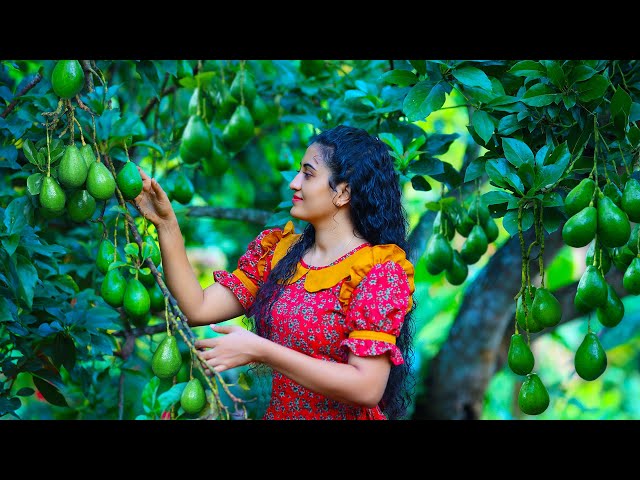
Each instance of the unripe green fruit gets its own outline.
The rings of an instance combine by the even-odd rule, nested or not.
[[[181,355],[177,343],[176,337],[168,334],[160,343],[154,353],[152,359],[152,370],[155,375],[160,378],[170,378],[177,374],[180,369],[182,361]]]
[[[188,382],[183,391],[180,400],[182,408],[189,414],[195,414],[201,411],[206,404],[206,396],[202,384],[198,378],[193,378]]]
[[[85,77],[82,67],[78,60],[59,60],[56,64],[52,72],[51,81],[52,87],[55,93],[61,98],[66,99],[71,98],[78,94],[82,89],[84,85]]]
[[[39,197],[40,205],[51,212],[61,212],[64,208],[66,201],[66,195],[64,191],[58,183],[53,177],[48,176],[43,178],[42,184],[40,190]]]
[[[131,200],[137,197],[143,189],[143,182],[137,167],[133,162],[129,161],[122,168],[118,173],[116,177],[116,182],[125,200]]]
[[[63,157],[58,167],[58,179],[63,186],[69,188],[77,188],[83,185],[87,177],[88,172],[88,168],[84,159],[81,155],[78,147],[73,144],[65,147]]]

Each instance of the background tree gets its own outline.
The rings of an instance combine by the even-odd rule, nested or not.
[[[233,268],[249,241],[265,227],[283,225],[289,218],[289,182],[313,132],[344,122],[375,133],[390,146],[399,173],[410,219],[418,304],[416,344],[419,386],[411,418],[635,418],[640,405],[626,398],[638,388],[636,296],[639,290],[637,165],[640,140],[637,61],[473,61],[340,60],[2,61],[0,65],[0,170],[0,243],[0,414],[8,418],[259,418],[270,386],[245,368],[207,378],[192,346],[195,336],[209,335],[204,328],[189,329],[163,281],[154,228],[143,220],[131,200],[138,185],[129,168],[137,163],[157,178],[170,194],[202,286],[210,285],[212,268]],[[177,348],[176,372],[154,359],[159,348]],[[80,158],[88,169],[81,180],[76,173]],[[521,350],[518,359],[511,350],[515,335]],[[107,181],[118,180],[112,192]]]

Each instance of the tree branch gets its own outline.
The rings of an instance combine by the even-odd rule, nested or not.
[[[247,222],[260,225],[265,225],[273,213],[273,212],[262,210],[247,208],[230,208],[201,206],[196,206],[189,209],[186,216],[195,217],[209,217],[219,219],[235,220]]]
[[[161,91],[160,97],[152,97],[144,108],[140,116],[142,121],[144,121],[151,111],[154,106],[159,102],[161,98],[173,92],[177,89],[177,85],[173,85]]]
[[[4,111],[0,115],[1,118],[6,118],[10,112],[14,109],[18,101],[19,97],[24,95],[42,80],[42,75],[38,72],[31,81],[15,96],[11,102]]]

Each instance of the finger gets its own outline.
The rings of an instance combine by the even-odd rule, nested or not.
[[[196,349],[201,349],[210,348],[214,346],[214,339],[201,339],[195,341],[194,345]]]
[[[149,175],[144,172],[138,165],[137,167],[144,184],[145,179],[146,180],[150,180],[150,179]]]
[[[154,193],[156,194],[158,199],[162,201],[166,199],[168,202],[168,197],[167,195],[155,178],[151,180],[151,185],[153,188]]]
[[[211,325],[211,329],[216,332],[226,334],[233,332],[234,326],[226,325],[227,326],[219,325]]]
[[[212,369],[216,372],[219,373],[224,371],[228,369],[226,365],[222,364],[218,365],[217,365]]]
[[[151,179],[147,177],[143,179],[143,191],[148,192],[152,191],[151,190]]]

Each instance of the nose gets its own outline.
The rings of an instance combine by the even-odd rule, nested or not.
[[[301,180],[302,172],[298,172],[297,174],[292,180],[289,185],[289,188],[295,191],[296,191],[300,190],[301,186]]]

